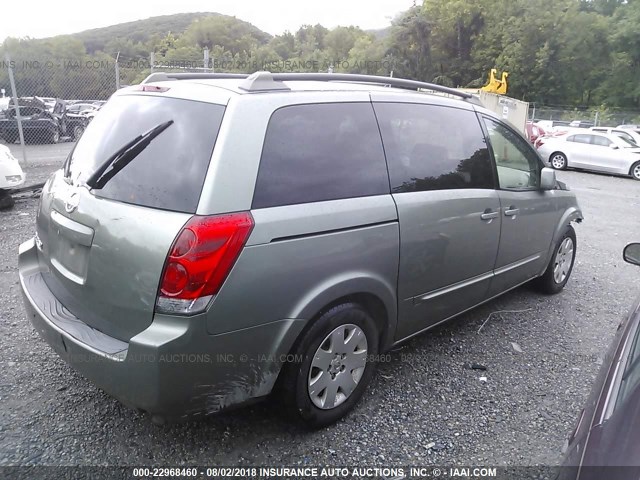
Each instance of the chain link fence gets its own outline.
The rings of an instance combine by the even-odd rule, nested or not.
[[[81,135],[96,113],[122,82],[115,62],[110,58],[101,59],[73,58],[61,60],[14,58],[8,56],[1,62],[0,77],[0,137],[4,143],[11,145],[15,143],[30,144],[53,144],[76,141]]]
[[[581,109],[565,107],[551,106],[543,106],[530,104],[529,111],[529,120],[536,121],[547,120],[562,123],[580,122],[580,126],[596,126],[615,127],[619,125],[630,124],[640,124],[640,111],[625,110],[601,107],[589,109]]]
[[[83,55],[66,58],[28,58],[7,54],[0,62],[0,142],[8,145],[21,144],[23,148],[23,163],[27,163],[27,154],[24,145],[50,145],[77,141],[100,108],[117,89],[140,82],[153,71],[178,72],[203,72],[226,71],[222,66],[221,61],[236,65],[231,58],[214,59],[206,48],[197,57],[179,58],[168,57],[151,52],[146,59],[130,58],[116,53],[113,57],[105,54]]]

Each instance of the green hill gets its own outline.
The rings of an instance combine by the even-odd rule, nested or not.
[[[129,40],[134,43],[145,43],[153,37],[163,37],[170,32],[177,35],[182,33],[196,20],[214,16],[227,17],[221,14],[210,12],[192,12],[161,16],[83,31],[70,36],[83,42],[88,53],[104,50],[107,43],[115,39],[126,41]],[[247,32],[262,43],[269,39],[271,36],[249,23],[238,19],[234,19],[237,23],[237,27],[244,32]]]

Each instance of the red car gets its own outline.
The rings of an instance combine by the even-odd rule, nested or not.
[[[528,121],[525,128],[527,137],[530,142],[535,145],[535,141],[540,137],[544,136],[546,132],[543,128],[536,124],[532,122]]]

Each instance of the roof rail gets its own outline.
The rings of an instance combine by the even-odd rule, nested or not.
[[[477,97],[469,93],[453,88],[431,83],[399,78],[357,74],[329,73],[275,73],[260,71],[249,75],[245,74],[213,73],[154,73],[148,76],[142,83],[175,80],[214,79],[225,79],[229,78],[246,79],[239,88],[249,92],[284,90],[290,89],[281,82],[287,81],[329,81],[378,85],[414,90],[428,90],[461,98],[477,105],[482,105]]]
[[[155,82],[178,80],[214,79],[243,79],[248,77],[248,74],[220,73],[177,73],[155,72],[147,76],[140,84],[145,84]]]
[[[281,80],[275,79],[275,75],[270,72],[264,71],[259,71],[247,77],[239,86],[240,89],[251,92],[261,91],[290,90]]]

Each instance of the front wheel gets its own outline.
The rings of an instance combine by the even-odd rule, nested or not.
[[[637,162],[631,167],[630,172],[631,177],[635,179],[640,181],[640,162]]]
[[[353,303],[346,303],[331,308],[319,317],[299,341],[294,353],[295,363],[285,364],[280,383],[284,402],[287,406],[289,411],[309,426],[315,428],[323,427],[333,423],[348,413],[356,404],[361,397],[374,372],[374,363],[370,362],[378,353],[378,333],[374,320],[360,305]]]
[[[569,279],[573,269],[576,252],[577,243],[575,231],[571,225],[568,225],[563,235],[557,243],[551,260],[544,274],[534,281],[539,290],[547,294],[555,294],[560,292],[565,286]]]
[[[562,152],[556,152],[551,155],[550,159],[550,163],[553,168],[559,170],[565,170],[568,165],[567,158]]]

